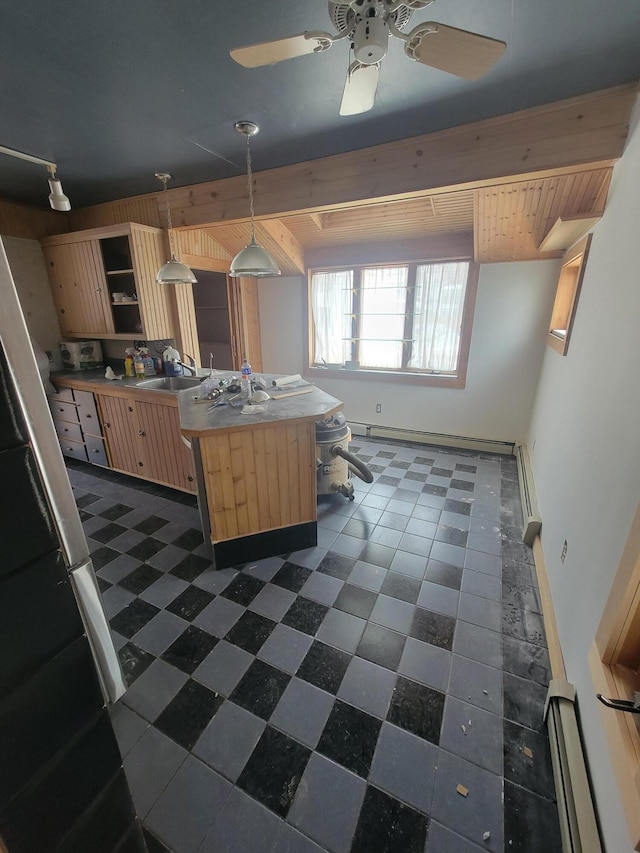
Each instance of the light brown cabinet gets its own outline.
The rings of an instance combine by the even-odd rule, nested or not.
[[[66,337],[85,337],[122,339],[141,338],[152,340],[173,337],[174,332],[168,288],[157,285],[155,278],[158,270],[166,260],[165,238],[163,230],[133,223],[49,237],[41,241],[62,333]]]
[[[102,423],[110,465],[114,469],[186,491],[196,492],[195,475],[192,454],[181,439],[178,408],[176,406],[128,397],[110,395],[99,393],[98,397]]]

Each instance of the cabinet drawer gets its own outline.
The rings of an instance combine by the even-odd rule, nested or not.
[[[53,418],[70,422],[78,422],[78,417],[77,408],[74,404],[70,403],[59,402],[55,400],[50,400],[49,403]]]
[[[65,439],[61,439],[60,444],[63,455],[83,461],[87,461],[87,457],[85,445],[82,443]]]
[[[101,433],[99,420],[95,403],[94,395],[89,392],[75,391],[74,394],[75,399],[78,404],[77,411],[79,420],[82,426],[83,432],[100,437]]]
[[[73,402],[73,392],[71,388],[61,388],[56,390],[55,394],[48,394],[49,399],[53,401],[64,402]]]
[[[85,439],[87,458],[90,463],[107,467],[108,465],[103,439],[99,437],[87,434],[85,434]]]
[[[82,430],[80,424],[57,420],[54,420],[54,425],[59,436],[62,441],[70,440],[76,442],[82,442]]]

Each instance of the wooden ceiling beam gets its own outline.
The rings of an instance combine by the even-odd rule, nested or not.
[[[471,231],[431,234],[418,239],[400,239],[383,242],[343,245],[306,250],[306,258],[308,269],[347,267],[360,264],[395,263],[410,262],[426,260],[447,260],[471,258],[473,254],[473,235]]]
[[[254,174],[256,219],[277,215],[319,211],[360,204],[369,199],[395,199],[416,197],[433,189],[472,188],[513,177],[523,181],[529,176],[582,167],[586,164],[608,165],[621,156],[638,86],[634,83],[434,133]],[[229,223],[247,219],[248,202],[245,178],[239,177],[169,190],[173,218],[176,226],[188,227],[219,222]]]
[[[273,251],[273,243],[277,244],[279,251],[284,253],[294,267],[302,274],[305,270],[305,251],[303,246],[290,230],[278,219],[255,222],[257,242],[269,251]]]

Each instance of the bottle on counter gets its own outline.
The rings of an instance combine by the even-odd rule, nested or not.
[[[145,367],[143,358],[142,354],[140,350],[136,350],[133,360],[134,360],[134,366],[135,374],[136,378],[143,378],[145,375]]]
[[[143,359],[144,369],[144,375],[150,377],[155,376],[155,367],[153,359],[150,355],[148,348],[141,348],[140,351]]]
[[[128,348],[125,350],[126,356],[124,361],[125,377],[135,377],[134,356],[134,348]]]
[[[251,394],[251,379],[252,371],[251,366],[246,358],[242,361],[241,370],[241,392],[242,396],[248,398]]]

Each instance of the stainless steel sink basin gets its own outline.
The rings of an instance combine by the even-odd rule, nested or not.
[[[156,391],[165,391],[175,393],[185,389],[200,387],[200,379],[196,377],[178,376],[165,376],[139,381],[136,386],[138,387]]]

